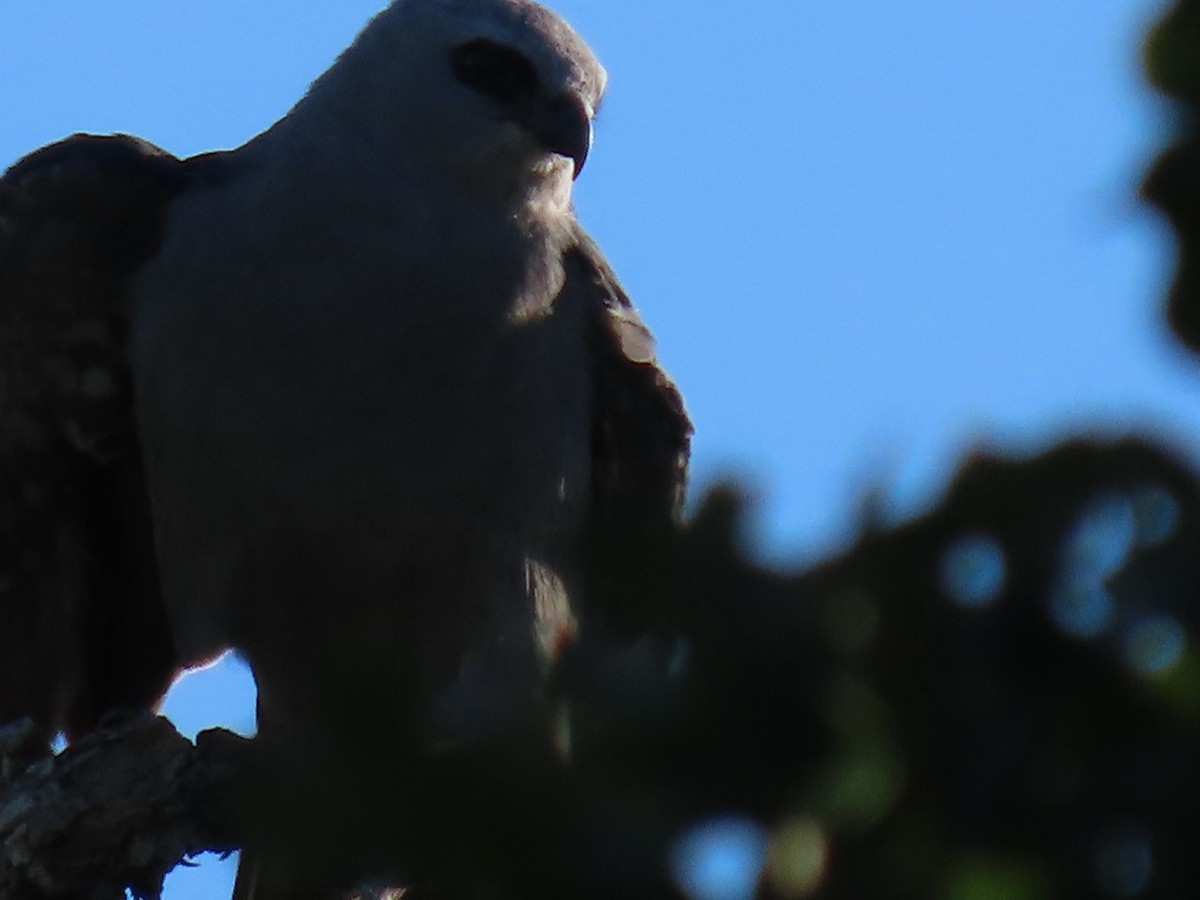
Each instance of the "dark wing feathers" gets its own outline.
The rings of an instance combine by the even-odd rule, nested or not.
[[[46,728],[76,733],[90,728],[105,710],[154,703],[176,668],[155,570],[148,507],[134,430],[121,301],[123,283],[158,245],[171,199],[187,186],[191,177],[185,164],[155,147],[131,137],[75,135],[25,157],[0,177],[0,722],[30,714]]]
[[[567,258],[568,280],[581,279],[590,287],[596,319],[591,331],[594,374],[593,461],[593,492],[595,511],[602,523],[650,528],[676,522],[684,499],[692,427],[681,396],[671,379],[657,364],[653,338],[594,242],[581,229]]]

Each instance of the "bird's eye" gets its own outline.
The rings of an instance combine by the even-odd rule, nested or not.
[[[529,59],[510,47],[485,39],[476,39],[455,47],[451,52],[451,61],[454,73],[460,82],[503,103],[512,104],[535,93],[540,85],[536,69]]]

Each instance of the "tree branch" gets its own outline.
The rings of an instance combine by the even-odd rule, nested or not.
[[[127,886],[137,898],[159,898],[164,875],[187,856],[205,851],[228,852],[235,848],[211,814],[214,799],[244,754],[245,740],[220,729],[203,733],[195,745],[181,736],[166,719],[146,713],[110,723],[52,757],[47,742],[38,739],[36,727],[27,722],[6,727],[0,737],[6,770],[19,769],[0,792],[0,898],[18,900],[123,900]],[[38,759],[31,759],[30,748],[45,748]]]

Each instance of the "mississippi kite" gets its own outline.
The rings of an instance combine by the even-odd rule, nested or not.
[[[466,739],[535,716],[544,663],[572,637],[578,601],[578,541],[595,516],[643,524],[675,516],[684,484],[690,425],[675,387],[655,363],[652,340],[603,258],[573,217],[570,189],[586,158],[606,73],[565,22],[529,0],[394,0],[282,120],[238,149],[181,160],[131,136],[75,135],[21,159],[0,183],[0,720],[31,714],[48,728],[79,735],[109,709],[153,705],[176,672],[232,647],[248,659],[258,684],[261,736],[286,741],[351,729],[364,711],[413,743]],[[368,660],[369,681],[343,677],[349,659]]]

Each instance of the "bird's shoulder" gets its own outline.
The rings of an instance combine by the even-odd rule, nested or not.
[[[171,202],[189,183],[186,164],[149,143],[129,136],[75,135],[29,154],[9,168],[0,180],[0,355],[5,388],[0,413],[0,445],[6,449],[10,468],[13,451],[24,443],[20,433],[38,431],[42,442],[63,438],[83,454],[101,453],[106,434],[127,403],[128,380],[125,373],[123,285],[140,264],[152,254],[162,234]]]

